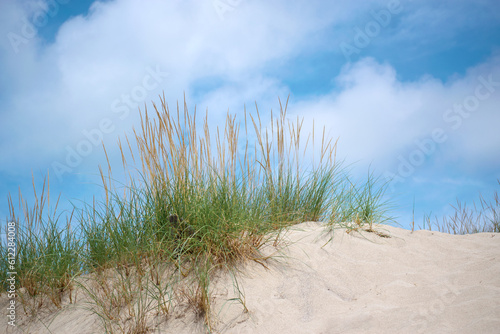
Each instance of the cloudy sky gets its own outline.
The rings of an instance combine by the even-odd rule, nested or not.
[[[500,3],[496,0],[287,1],[237,0],[118,0],[112,1],[66,0],[0,1],[0,218],[8,217],[7,194],[30,194],[32,173],[38,185],[49,172],[53,198],[60,192],[65,203],[91,199],[92,194],[100,191],[97,165],[105,163],[100,141],[105,143],[113,160],[117,157],[116,139],[139,125],[139,111],[163,94],[172,108],[186,96],[189,109],[207,110],[214,125],[222,121],[226,112],[242,113],[244,105],[252,112],[256,101],[262,115],[279,109],[278,97],[284,100],[290,95],[288,115],[303,117],[305,126],[324,125],[331,137],[338,138],[338,156],[353,164],[353,173],[362,176],[370,169],[385,180],[392,179],[388,191],[397,206],[395,212],[401,225],[408,226],[414,201],[416,222],[420,224],[424,214],[442,215],[450,212],[455,200],[472,201],[482,194],[489,198],[499,187],[500,169]]]

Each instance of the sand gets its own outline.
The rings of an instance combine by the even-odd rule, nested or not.
[[[228,276],[222,276],[212,284],[212,315],[215,333],[410,333],[500,333],[500,233],[484,233],[460,236],[428,231],[410,231],[390,226],[380,226],[375,229],[392,237],[386,238],[367,232],[347,234],[345,230],[336,230],[333,239],[327,243],[331,235],[324,235],[323,225],[319,223],[304,223],[293,227],[285,237],[288,246],[278,251],[270,246],[263,250],[276,256],[267,263],[268,269],[254,262],[246,264],[238,278],[248,312],[244,311],[241,303],[227,300],[235,297],[233,280]],[[103,333],[98,317],[90,313],[78,303],[64,306],[56,318],[46,315],[46,323],[51,319],[49,327],[51,333]],[[153,333],[206,333],[203,324],[193,313],[176,312]],[[0,332],[19,333],[5,325],[7,301],[4,293],[0,298],[1,313]],[[23,323],[24,333],[50,333],[39,322]]]

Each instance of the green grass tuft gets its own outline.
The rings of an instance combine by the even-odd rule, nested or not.
[[[365,183],[355,184],[336,159],[336,142],[322,136],[318,163],[307,164],[307,152],[314,152],[314,129],[306,138],[302,134],[302,120],[290,121],[286,113],[288,101],[276,116],[263,127],[258,108],[255,115],[244,114],[244,127],[240,127],[235,115],[227,115],[225,127],[211,132],[206,114],[200,129],[198,115],[189,113],[185,101],[183,110],[170,111],[163,97],[151,114],[146,108],[141,115],[141,127],[134,131],[134,140],[126,139],[128,151],[119,143],[123,167],[130,177],[123,185],[114,180],[109,158],[106,174],[100,167],[104,198],[77,208],[62,228],[56,212],[46,215],[43,209],[47,199],[43,195],[30,211],[25,204],[23,220],[16,218],[13,206],[11,216],[19,225],[17,267],[20,287],[24,288],[23,305],[34,305],[25,312],[34,315],[48,297],[56,307],[61,307],[61,297],[76,286],[85,293],[88,309],[100,316],[105,332],[145,333],[155,326],[147,315],[154,311],[166,322],[179,304],[186,303],[203,320],[210,332],[216,312],[211,311],[211,287],[213,279],[220,272],[234,273],[236,266],[249,260],[265,264],[266,258],[259,250],[266,243],[279,244],[284,228],[306,221],[324,221],[327,228],[345,224],[354,228],[387,221],[384,188],[371,173]],[[6,268],[6,249],[2,244],[0,267]],[[240,293],[238,299],[244,305],[244,296]],[[235,288],[240,291],[234,275]],[[244,128],[244,140],[239,136]]]

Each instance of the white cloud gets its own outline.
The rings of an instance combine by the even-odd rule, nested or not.
[[[148,68],[158,68],[170,74],[153,90],[148,92],[147,97],[133,102],[148,102],[164,90],[170,103],[176,100],[199,79],[216,76],[256,94],[253,99],[263,99],[261,83],[272,82],[271,78],[263,78],[261,72],[267,61],[291,57],[298,53],[310,34],[324,26],[326,19],[314,19],[321,8],[314,6],[291,5],[282,1],[271,4],[244,2],[221,20],[210,1],[153,1],[143,2],[124,0],[103,3],[95,2],[88,15],[71,18],[61,26],[54,44],[43,46],[38,36],[19,46],[20,52],[16,54],[7,48],[2,66],[6,71],[7,86],[11,92],[2,106],[1,118],[6,123],[17,125],[3,131],[1,148],[5,158],[18,164],[46,164],[68,145],[74,147],[83,138],[81,131],[96,128],[102,118],[113,118],[113,102],[132,92],[135,87],[142,84]],[[116,135],[137,123],[137,110],[135,106],[129,113],[136,116],[115,122],[117,130],[106,140],[113,143]],[[211,108],[241,104],[247,97],[236,98],[233,90],[229,97]],[[10,6],[6,9],[16,17],[23,17],[23,8]],[[24,16],[29,17],[29,13],[24,10]]]
[[[477,172],[500,167],[500,157],[493,152],[500,152],[500,136],[498,129],[500,118],[497,108],[500,101],[500,84],[484,101],[480,101],[476,108],[466,119],[457,113],[449,114],[461,123],[454,128],[458,121],[443,120],[445,112],[456,104],[462,104],[475,94],[478,85],[482,85],[482,78],[486,79],[492,76],[494,84],[500,82],[500,58],[494,57],[485,63],[469,70],[466,76],[444,83],[429,76],[417,82],[402,82],[398,80],[395,70],[387,64],[380,64],[371,59],[366,59],[354,64],[346,65],[336,80],[340,86],[327,95],[311,100],[294,102],[293,112],[310,120],[314,116],[316,124],[324,124],[333,136],[340,136],[339,145],[339,153],[341,157],[348,156],[350,161],[362,161],[364,165],[372,163],[382,172],[388,169],[394,170],[397,166],[399,154],[406,158],[412,151],[419,148],[415,141],[430,140],[433,129],[441,128],[449,139],[442,143],[436,143],[442,163],[453,170],[473,171]],[[423,167],[433,167],[430,163]],[[455,164],[456,159],[460,161],[459,165]]]

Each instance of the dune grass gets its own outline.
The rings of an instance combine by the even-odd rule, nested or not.
[[[63,294],[68,291],[71,300],[72,282],[74,276],[80,272],[79,254],[81,250],[81,244],[73,232],[71,224],[72,213],[66,217],[66,224],[60,224],[61,215],[57,214],[58,199],[51,211],[49,179],[43,184],[41,193],[37,193],[33,182],[35,205],[31,208],[19,193],[19,202],[21,217],[16,216],[12,199],[9,197],[9,208],[11,215],[11,221],[17,221],[16,259],[17,285],[24,288],[26,293],[19,293],[20,300],[25,312],[33,314],[43,305],[52,302],[56,307],[60,307]],[[7,248],[1,246],[2,260],[0,265],[3,276],[9,271],[6,261],[7,257]],[[5,288],[6,281],[5,277],[1,277]],[[24,222],[20,227],[19,221]],[[46,214],[45,210],[50,210]]]
[[[345,228],[348,233],[355,231],[363,231],[375,233],[383,237],[388,237],[388,236],[373,229],[373,224],[394,223],[394,218],[389,214],[393,206],[393,202],[384,195],[387,188],[387,183],[381,182],[380,178],[375,176],[373,172],[369,172],[366,179],[355,182],[348,175],[339,180],[332,201],[331,214],[328,225],[332,229],[339,226]]]
[[[431,230],[434,228],[441,232],[459,235],[486,232],[500,233],[500,199],[497,191],[493,194],[493,198],[490,202],[481,195],[479,197],[479,204],[473,202],[471,206],[457,200],[457,204],[453,206],[454,212],[452,215],[443,217],[440,221],[436,216],[433,221],[430,215],[424,216],[423,228]],[[497,181],[500,186],[500,180],[497,180]]]
[[[211,132],[206,114],[199,128],[197,112],[189,113],[186,104],[172,113],[162,97],[159,106],[153,103],[153,112],[141,112],[141,127],[134,131],[134,138],[118,145],[122,158],[122,166],[129,176],[125,184],[114,180],[111,163],[107,160],[107,169],[100,168],[104,197],[74,209],[63,225],[56,206],[49,214],[44,211],[50,200],[44,184],[42,194],[31,209],[20,197],[23,216],[17,217],[11,200],[11,217],[18,225],[17,250],[18,292],[27,314],[36,315],[39,309],[51,301],[53,306],[60,308],[62,299],[77,287],[83,292],[87,308],[99,316],[106,332],[146,333],[169,318],[180,304],[186,303],[211,332],[215,313],[211,309],[211,283],[219,272],[228,272],[236,278],[236,267],[246,261],[256,261],[264,265],[267,258],[259,251],[264,244],[279,246],[283,230],[292,225],[306,221],[323,221],[329,230],[348,221],[355,222],[351,229],[364,227],[371,232],[373,223],[387,221],[387,206],[383,194],[384,188],[371,173],[366,181],[353,182],[346,171],[336,159],[336,142],[322,135],[320,148],[315,147],[314,129],[304,137],[301,120],[291,121],[287,118],[287,104],[281,105],[279,114],[263,125],[257,108],[255,115],[243,113],[243,128],[235,115],[227,114],[225,127]],[[6,273],[7,248],[1,245],[0,276]],[[307,155],[312,151],[319,152],[313,164]],[[239,299],[245,309],[243,295]]]

